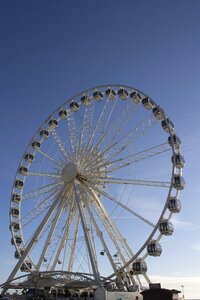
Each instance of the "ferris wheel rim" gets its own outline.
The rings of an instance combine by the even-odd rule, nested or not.
[[[87,94],[89,92],[99,89],[113,87],[123,88],[127,88],[138,92],[145,96],[146,96],[153,101],[154,105],[158,106],[157,105],[154,100],[153,100],[148,96],[139,90],[122,84],[107,84],[109,85],[104,85],[95,87],[91,89],[88,89],[78,94],[66,101],[48,117],[38,130],[31,140],[26,149],[20,162],[19,166],[20,166],[24,156],[27,152],[27,150],[32,142],[38,134],[43,127],[45,128],[45,126],[54,114],[60,110],[65,105],[69,103],[81,95]],[[160,223],[163,218],[164,214],[167,209],[168,204],[171,193],[173,186],[175,171],[175,163],[173,158],[172,167],[172,172],[170,186],[167,198],[161,214],[151,234],[144,244],[129,261],[124,264],[122,268],[126,268],[128,266],[140,255],[154,235],[158,229]],[[173,137],[173,133],[171,129],[168,124],[169,134],[171,137],[172,148],[171,146],[173,156],[174,158],[175,152],[174,141],[172,137]],[[107,277],[106,278],[108,279],[113,277],[117,273],[114,273]],[[167,117],[163,112],[163,117],[165,121],[167,121]],[[13,239],[15,235],[13,229],[12,231]],[[10,225],[12,222],[12,215],[10,218]],[[17,170],[15,178],[16,179],[18,174],[18,170]],[[13,185],[12,192],[14,188],[14,183]],[[10,206],[10,208],[12,204],[11,202]],[[179,194],[179,192],[176,193]],[[15,184],[15,179],[14,182]]]

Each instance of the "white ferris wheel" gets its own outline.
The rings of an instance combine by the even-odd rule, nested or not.
[[[102,276],[107,279],[115,279],[117,283],[133,289],[137,286],[143,286],[150,281],[147,275],[147,258],[160,256],[162,251],[160,239],[173,233],[173,226],[170,220],[173,213],[178,213],[181,209],[179,194],[184,187],[182,172],[184,160],[180,152],[181,142],[176,133],[173,124],[161,108],[151,98],[135,88],[113,84],[93,88],[82,92],[65,102],[46,119],[29,143],[21,159],[13,185],[10,206],[10,228],[12,235],[11,243],[15,246],[14,256],[18,260],[8,280],[12,280],[20,270],[24,272],[36,272],[61,270],[66,272],[92,274],[97,284],[102,284]]]

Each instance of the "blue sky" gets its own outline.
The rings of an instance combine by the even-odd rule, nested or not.
[[[199,118],[200,110],[200,62],[199,58],[200,48],[200,22],[199,18],[200,2],[179,0],[173,1],[128,1],[91,1],[51,1],[19,1],[1,0],[0,5],[0,37],[1,41],[0,56],[1,141],[1,166],[0,170],[1,186],[1,230],[0,235],[3,242],[0,261],[1,269],[1,282],[5,279],[14,265],[13,250],[10,244],[9,217],[9,201],[13,179],[19,162],[27,144],[35,132],[48,115],[66,100],[80,91],[98,85],[109,83],[123,83],[137,88],[148,94],[159,103],[175,124],[176,130],[182,140],[183,152],[186,162],[184,173],[186,187],[181,196],[183,207],[181,214],[175,217],[175,234],[164,244],[165,251],[159,259],[150,263],[149,275],[152,279],[159,275],[163,285],[178,288],[184,283],[186,298],[200,298],[200,220],[199,216],[200,206],[199,198],[200,132]]]

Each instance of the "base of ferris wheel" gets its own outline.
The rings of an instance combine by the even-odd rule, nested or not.
[[[50,299],[75,300],[81,299],[110,300],[120,300],[124,299],[128,300],[143,299],[140,293],[142,290],[147,288],[137,286],[128,286],[127,282],[123,282],[115,279],[108,279],[101,277],[101,282],[97,282],[93,274],[68,272],[62,271],[45,271],[43,272],[34,272],[19,276],[10,281],[6,282],[0,286],[2,290],[1,297],[6,297],[3,299],[24,299],[22,300],[35,299],[39,300]]]

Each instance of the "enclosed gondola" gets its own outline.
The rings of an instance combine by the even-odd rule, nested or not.
[[[177,135],[173,134],[171,139],[171,136],[168,137],[168,142],[171,147],[172,145],[172,141],[173,141],[175,149],[179,149],[181,146],[181,141],[179,137]]]
[[[141,94],[135,91],[134,91],[130,93],[130,97],[132,101],[138,104],[141,102],[142,96],[140,95]]]
[[[133,262],[132,267],[132,268],[134,275],[145,274],[147,271],[147,266],[145,261],[139,258],[137,260]]]
[[[24,182],[22,180],[18,179],[16,179],[15,183],[15,187],[18,189],[22,189],[24,185]]]
[[[45,139],[49,136],[49,132],[45,129],[42,129],[40,132],[40,134],[41,138]]]
[[[101,101],[103,99],[103,95],[102,92],[98,91],[95,91],[93,94],[93,98],[97,101]]]
[[[175,164],[176,168],[180,169],[184,168],[185,164],[185,160],[183,156],[179,153],[176,153],[173,158],[173,155],[171,159],[172,160],[172,164],[175,160]]]
[[[173,224],[167,219],[165,219],[161,221],[159,225],[160,234],[161,232],[164,235],[168,236],[173,234],[174,229]]]
[[[56,119],[52,119],[48,122],[50,129],[55,129],[58,125],[58,121]]]
[[[175,174],[174,176],[173,187],[177,190],[183,190],[185,186],[185,181],[183,177],[179,174]]]
[[[149,110],[153,109],[154,104],[152,100],[147,97],[146,97],[142,99],[142,103],[145,108]]]
[[[67,110],[63,109],[61,109],[58,114],[59,114],[59,117],[64,120],[65,119],[67,118],[68,114]]]
[[[73,102],[70,103],[70,109],[75,112],[77,112],[79,109],[79,104],[78,103],[73,101]]]
[[[32,146],[36,151],[40,149],[41,145],[41,143],[37,141],[34,141],[32,144]]]
[[[24,159],[29,162],[32,162],[34,159],[34,155],[32,153],[29,153],[25,154],[25,155]]]
[[[28,173],[28,168],[24,166],[21,166],[19,169],[19,173],[23,175],[27,175]]]
[[[105,93],[107,97],[109,100],[113,100],[116,96],[116,92],[112,89],[110,88],[106,90]]]
[[[154,115],[158,120],[162,120],[164,117],[164,112],[159,106],[155,106],[157,107],[154,107],[152,111]]]
[[[168,204],[168,208],[170,212],[171,211],[173,213],[179,213],[181,210],[181,204],[180,200],[175,197],[170,197]]]
[[[160,256],[162,252],[162,248],[160,244],[160,242],[159,244],[156,240],[152,240],[148,243],[147,247],[147,251],[150,256]]]
[[[21,201],[21,197],[20,194],[18,194],[14,193],[12,196],[12,201],[18,203]]]
[[[14,217],[18,217],[19,215],[19,209],[17,208],[11,208],[11,212],[10,212],[13,218]]]
[[[169,132],[174,130],[174,125],[172,121],[168,118],[167,118],[163,120],[162,119],[161,125],[164,130],[168,133],[169,133]]]
[[[120,88],[122,89],[118,90],[118,94],[119,98],[123,100],[127,100],[129,95],[128,91],[124,88]]]
[[[84,105],[88,105],[90,103],[90,99],[88,95],[85,95],[81,97],[81,103]]]

